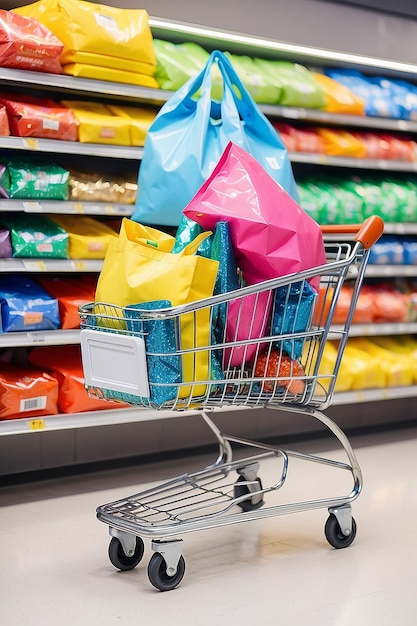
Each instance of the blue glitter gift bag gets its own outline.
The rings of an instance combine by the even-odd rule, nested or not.
[[[278,335],[300,333],[304,332],[309,328],[312,318],[314,304],[317,293],[309,284],[306,280],[291,284],[289,287],[276,288],[275,294],[271,330],[271,335]],[[288,339],[277,342],[277,347],[293,359],[300,359],[302,354],[303,344],[306,337],[299,339]]]
[[[150,302],[131,305],[124,309],[124,315],[126,319],[126,327],[127,331],[143,337],[145,341],[149,388],[150,388],[150,402],[159,405],[177,398],[178,386],[182,379],[181,359],[177,353],[176,326],[174,319],[160,319],[140,317],[140,311],[163,309],[172,307],[172,303],[167,300],[158,300]],[[140,404],[149,404],[149,400],[138,398]]]

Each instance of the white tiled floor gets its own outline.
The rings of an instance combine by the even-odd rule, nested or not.
[[[281,516],[184,535],[185,578],[176,590],[164,593],[156,591],[147,580],[146,566],[151,554],[149,540],[145,539],[145,558],[135,570],[119,573],[107,558],[108,528],[94,517],[98,505],[135,493],[152,483],[161,481],[186,471],[202,468],[210,459],[200,457],[152,464],[0,488],[0,623],[10,626],[54,625],[63,626],[114,626],[118,624],[190,624],[198,626],[232,623],[256,625],[371,626],[415,626],[417,611],[417,535],[415,522],[417,514],[417,427],[351,439],[364,474],[364,490],[352,506],[358,529],[354,543],[348,549],[334,550],[325,540],[323,530],[328,511],[321,509]],[[285,502],[300,498],[314,499],[329,489],[331,497],[350,491],[346,472],[315,464],[291,462],[288,483],[274,496]],[[331,457],[334,444],[323,441],[304,445],[305,449]],[[261,470],[263,484],[274,480],[275,461],[267,460]],[[294,445],[294,449],[304,449],[302,444]]]

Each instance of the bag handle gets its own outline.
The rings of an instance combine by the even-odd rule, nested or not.
[[[215,60],[216,60],[223,79],[224,89],[228,89],[231,93],[236,107],[241,116],[246,120],[254,116],[254,112],[257,111],[257,105],[237,74],[231,62],[223,52],[216,51]],[[237,93],[235,88],[239,91]]]
[[[202,97],[207,96],[211,101],[211,91],[212,81],[211,72],[213,64],[216,62],[218,55],[223,54],[219,51],[215,50],[211,54],[204,67],[199,74],[189,80],[179,89],[177,93],[180,99],[187,100],[191,100],[203,85],[207,87],[207,89],[203,91]],[[195,105],[195,101],[193,100],[193,105]],[[184,89],[184,95],[182,92]]]
[[[196,252],[203,241],[213,234],[212,231],[205,231],[196,236],[194,240],[184,247],[184,249],[177,254],[181,255],[191,255]]]
[[[253,118],[258,109],[252,97],[238,76],[230,61],[224,53],[218,50],[214,50],[207,61],[205,66],[200,73],[185,83],[167,103],[171,102],[173,107],[175,102],[175,108],[178,102],[182,102],[187,107],[191,109],[195,108],[198,102],[192,97],[204,86],[200,99],[211,103],[212,73],[211,75],[213,65],[216,64],[221,74],[223,81],[223,95],[221,103],[229,102],[233,99],[234,105],[239,115],[246,120]],[[223,122],[230,117],[230,107],[228,107],[228,115],[222,115]],[[260,111],[258,116],[263,117]]]

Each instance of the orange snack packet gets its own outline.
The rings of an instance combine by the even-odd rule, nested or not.
[[[29,418],[37,416],[58,414],[58,381],[51,375],[42,371],[25,367],[18,367],[7,363],[0,363],[0,419]]]

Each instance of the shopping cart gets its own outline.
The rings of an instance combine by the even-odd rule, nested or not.
[[[120,570],[132,570],[144,556],[144,537],[151,538],[152,555],[148,567],[148,576],[152,585],[161,591],[174,589],[183,579],[185,567],[180,534],[300,511],[328,508],[329,516],[325,525],[325,537],[334,548],[347,548],[355,539],[356,525],[351,512],[351,502],[359,495],[362,485],[361,470],[349,441],[338,425],[322,412],[330,404],[371,247],[383,232],[383,221],[374,215],[361,226],[338,227],[325,230],[326,265],[318,267],[182,306],[152,309],[142,305],[121,308],[105,303],[88,304],[80,308],[82,357],[87,390],[93,396],[158,411],[192,411],[203,418],[218,442],[219,454],[214,463],[200,471],[184,474],[141,492],[98,507],[97,518],[108,525],[111,537],[109,555],[111,563]],[[223,434],[213,421],[215,409],[248,408],[247,419],[253,419],[255,408],[269,408],[309,416],[319,421],[338,441],[348,460],[340,461]],[[348,494],[286,503],[268,504],[270,496],[286,483],[290,458],[325,465],[349,474],[353,484]],[[353,287],[352,298],[344,326],[331,326],[342,285],[347,279]],[[273,458],[278,464],[277,477],[272,485],[263,485],[259,473],[261,462]],[[323,356],[329,337],[337,347],[336,355],[330,366]],[[244,458],[234,458],[236,448],[244,452]]]

